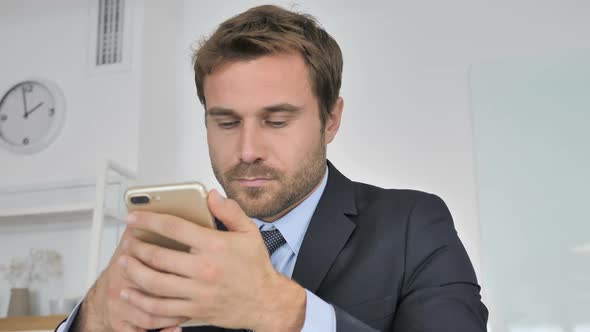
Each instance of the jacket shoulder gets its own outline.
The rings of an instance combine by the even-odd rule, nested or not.
[[[357,206],[360,212],[369,208],[375,208],[411,210],[417,202],[430,202],[433,204],[443,204],[446,208],[446,205],[440,197],[434,194],[422,191],[409,189],[388,189],[369,184],[352,181],[353,184]]]

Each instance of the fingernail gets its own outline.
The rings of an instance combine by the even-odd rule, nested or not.
[[[124,240],[122,246],[123,250],[127,250],[128,248],[129,242],[126,238],[126,240]]]
[[[125,290],[121,290],[120,294],[120,298],[124,300],[128,300],[129,298],[129,293]]]
[[[118,260],[119,265],[123,268],[126,268],[127,266],[127,260],[125,256],[121,256]]]
[[[131,213],[127,215],[126,222],[128,223],[132,223],[136,221],[137,221],[137,216],[133,213]]]
[[[182,332],[182,328],[180,327],[176,327],[174,331],[175,332]]]

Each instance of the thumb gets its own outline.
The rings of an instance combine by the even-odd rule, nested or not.
[[[253,221],[246,215],[238,204],[234,200],[223,197],[217,190],[213,189],[208,193],[208,204],[210,212],[228,228],[228,230],[238,232],[246,232],[258,229]]]

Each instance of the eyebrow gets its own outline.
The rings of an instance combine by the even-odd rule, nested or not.
[[[228,116],[235,115],[236,113],[234,110],[222,107],[213,107],[207,110],[207,115],[214,116]]]
[[[291,113],[295,113],[301,111],[301,108],[291,104],[287,103],[283,103],[279,104],[273,105],[263,108],[263,111],[270,113],[276,113],[280,112]]]
[[[282,113],[280,112],[289,113],[295,113],[300,112],[303,108],[287,103],[282,103],[264,107],[262,110],[265,113]],[[222,107],[213,107],[207,110],[207,115],[212,116],[238,116],[237,112],[233,109]]]

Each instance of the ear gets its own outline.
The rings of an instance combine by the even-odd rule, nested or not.
[[[331,143],[334,139],[339,129],[343,110],[344,102],[342,97],[338,97],[331,112],[328,116],[326,123],[325,132],[324,131],[326,145],[327,144]]]

